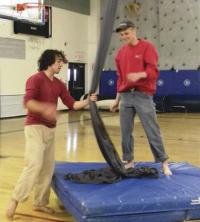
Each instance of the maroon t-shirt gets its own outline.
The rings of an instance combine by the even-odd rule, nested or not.
[[[26,92],[24,98],[24,104],[25,104],[30,100],[36,100],[40,102],[43,102],[55,104],[57,107],[58,99],[60,97],[62,101],[69,109],[73,109],[73,105],[75,101],[70,95],[65,85],[62,81],[55,77],[51,80],[47,77],[43,71],[40,71],[29,78],[26,83]],[[50,128],[52,128],[56,126],[56,121],[51,121],[47,120],[44,118],[39,114],[28,111],[27,116],[25,121],[25,125],[40,124],[44,125]]]

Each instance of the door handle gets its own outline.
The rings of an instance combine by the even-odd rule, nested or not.
[[[74,87],[74,89],[85,89],[82,87]]]

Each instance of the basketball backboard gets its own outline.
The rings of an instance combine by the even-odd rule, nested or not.
[[[42,0],[0,0],[0,18],[8,19],[13,20],[24,20],[28,22],[33,23],[44,24],[45,18],[45,6],[43,5],[44,1]]]

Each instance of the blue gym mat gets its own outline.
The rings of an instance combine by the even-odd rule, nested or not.
[[[71,213],[76,220],[80,222],[166,222],[180,222],[186,220],[195,220],[200,219],[200,168],[193,166],[188,163],[170,163],[170,168],[173,172],[173,176],[167,177],[160,173],[159,179],[151,178],[142,178],[138,179],[134,178],[129,179],[125,179],[119,182],[112,184],[102,184],[98,185],[90,184],[79,184],[64,179],[64,175],[68,173],[78,173],[85,170],[98,169],[108,165],[104,163],[79,163],[57,162],[52,183],[53,188],[58,197],[65,207],[67,211]],[[141,162],[136,164],[136,167],[147,166],[157,168],[161,173],[161,166],[159,163]]]

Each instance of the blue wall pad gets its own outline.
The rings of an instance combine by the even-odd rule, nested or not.
[[[101,100],[106,99],[115,99],[117,91],[116,90],[117,84],[117,80],[118,78],[116,74],[116,71],[103,71],[100,78],[99,88],[99,92],[100,98]]]
[[[157,82],[157,89],[156,94],[157,96],[178,95],[200,95],[200,71],[192,70],[181,70],[177,72],[173,71],[166,71],[162,70],[164,71],[160,71],[160,75]]]
[[[65,207],[73,216],[78,222],[139,222],[181,222],[185,220],[195,220],[200,219],[200,169],[188,163],[170,163],[170,167],[173,173],[172,177],[166,177],[161,173],[159,178],[157,179],[150,178],[130,179],[125,179],[117,183],[96,185],[92,184],[78,184],[64,179],[64,175],[68,173],[78,173],[84,170],[88,170],[101,168],[107,166],[105,163],[77,163],[57,162],[56,165],[52,185],[55,192]],[[157,168],[161,172],[161,165],[159,163],[141,162],[136,164],[136,166],[148,166]]]

